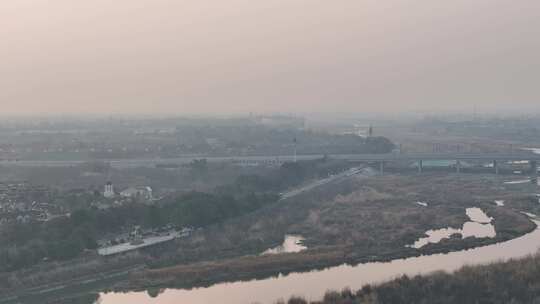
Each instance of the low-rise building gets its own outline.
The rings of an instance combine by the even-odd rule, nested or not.
[[[145,186],[143,187],[131,187],[124,190],[120,193],[121,196],[125,198],[143,199],[144,200],[151,201],[153,198],[153,191],[151,187]]]
[[[113,182],[107,182],[107,184],[105,186],[104,192],[103,194],[105,198],[113,198],[115,196],[114,187],[112,183]]]

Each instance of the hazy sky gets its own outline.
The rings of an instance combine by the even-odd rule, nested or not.
[[[540,109],[540,0],[340,0],[0,0],[0,104],[2,113],[36,114],[53,113],[157,113],[178,114],[212,112],[233,113],[264,112],[337,112],[434,109],[456,110],[520,107],[530,110]]]

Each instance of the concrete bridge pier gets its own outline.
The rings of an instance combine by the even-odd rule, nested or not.
[[[423,171],[423,162],[422,160],[418,160],[418,173],[422,173]]]
[[[379,164],[380,174],[383,175],[384,173],[384,161],[381,161]]]
[[[493,160],[493,166],[495,170],[495,174],[498,175],[499,173],[499,169],[497,160]]]
[[[461,162],[458,160],[456,160],[456,173],[458,173],[458,175],[461,171]]]

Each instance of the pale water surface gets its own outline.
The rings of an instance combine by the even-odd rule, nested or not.
[[[505,204],[504,205],[505,201],[503,200],[495,200],[494,202],[496,206],[503,207]]]
[[[490,223],[493,219],[492,217],[488,217],[480,208],[474,207],[472,208],[467,208],[466,210],[466,214],[470,219],[470,220],[474,222],[486,224],[486,223]]]
[[[182,290],[168,289],[156,298],[152,298],[145,292],[117,293],[101,294],[100,304],[176,304],[180,303],[199,304],[217,303],[224,304],[248,304],[255,303],[268,304],[273,303],[280,298],[287,298],[293,295],[301,295],[313,300],[321,299],[327,289],[339,290],[345,287],[357,289],[368,283],[376,283],[392,279],[403,274],[412,275],[427,273],[438,270],[453,271],[465,265],[481,264],[522,257],[536,253],[540,245],[540,230],[537,228],[532,232],[523,236],[503,243],[490,245],[483,247],[444,254],[439,254],[401,259],[388,262],[379,262],[363,264],[356,266],[345,265],[329,268],[325,270],[291,274],[274,278],[244,282],[226,283],[217,284],[206,288],[200,288],[189,290]]]
[[[269,249],[264,252],[263,251],[263,255],[270,254],[291,253],[300,252],[308,248],[301,243],[305,240],[302,236],[296,235],[286,235],[283,244],[274,248]]]
[[[493,218],[487,216],[480,208],[475,207],[473,208],[467,208],[466,213],[470,220],[469,222],[464,223],[461,229],[453,228],[451,227],[426,231],[426,237],[420,238],[414,244],[406,246],[409,247],[419,249],[431,243],[438,243],[444,239],[448,239],[454,235],[460,235],[461,238],[473,237],[482,238],[486,237],[491,238],[495,237],[496,235],[495,227],[491,224],[490,224]]]
[[[523,148],[523,150],[527,150],[532,152],[536,154],[540,154],[540,148]]]
[[[520,184],[529,183],[532,181],[529,179],[521,179],[523,180],[519,180],[507,181],[503,183],[505,184]]]

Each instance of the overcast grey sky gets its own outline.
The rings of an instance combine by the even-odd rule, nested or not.
[[[87,0],[1,0],[0,5],[0,103],[4,113],[33,114],[60,113],[158,113],[177,114],[200,113],[295,112],[337,112],[401,110],[414,111],[419,109],[466,110],[476,105],[479,110],[514,107],[532,110],[540,108],[540,0],[384,0]]]

